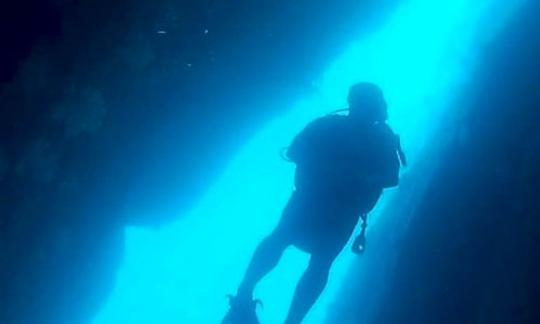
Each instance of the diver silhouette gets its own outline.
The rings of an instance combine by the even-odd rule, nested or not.
[[[223,320],[222,324],[250,324],[259,323],[256,314],[257,300],[253,300],[253,292],[257,283],[277,265],[285,249],[292,245],[310,254],[309,265],[298,284],[285,323],[294,324],[301,322],[326,286],[330,269],[335,259],[347,243],[361,217],[362,221],[362,232],[355,241],[352,250],[358,254],[364,250],[366,220],[367,214],[374,208],[384,189],[397,186],[399,181],[399,170],[406,162],[398,137],[387,124],[387,106],[382,92],[379,87],[371,83],[364,82],[351,86],[348,98],[349,106],[347,115],[333,114],[314,120],[295,138],[285,154],[287,159],[296,164],[295,188],[277,227],[257,248],[240,285],[236,296],[230,296],[230,309]]]

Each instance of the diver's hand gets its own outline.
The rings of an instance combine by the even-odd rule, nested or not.
[[[352,246],[352,252],[356,254],[360,255],[364,252],[366,243],[366,238],[364,233],[363,232],[357,236]]]

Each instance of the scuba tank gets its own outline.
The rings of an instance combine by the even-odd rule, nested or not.
[[[395,162],[396,174],[392,175],[392,179],[396,178],[395,183],[393,179],[390,186],[389,184],[383,188],[395,187],[399,178],[399,168],[407,166],[407,158],[402,148],[400,139],[398,135],[394,134],[388,126],[386,126],[386,122],[380,122],[376,124],[388,127],[389,131],[392,135],[392,140],[393,144],[392,146]],[[366,246],[366,230],[368,225],[367,222],[367,212],[359,216],[362,220],[361,231],[354,241],[351,248],[353,253],[360,255],[364,253]],[[283,147],[279,153],[282,159],[288,162],[293,162],[287,154],[289,147]],[[348,108],[343,109],[338,109],[331,112],[326,116],[339,115],[349,112]]]

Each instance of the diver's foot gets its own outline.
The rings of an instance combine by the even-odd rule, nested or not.
[[[222,322],[222,324],[258,324],[260,323],[257,317],[256,312],[257,305],[260,304],[260,300],[252,300],[252,299],[229,296],[230,309],[229,310]]]

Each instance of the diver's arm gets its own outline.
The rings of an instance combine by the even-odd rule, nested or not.
[[[406,158],[401,147],[399,137],[389,131],[388,138],[382,145],[382,154],[379,158],[376,169],[370,175],[367,180],[368,186],[371,185],[379,186],[383,188],[391,188],[399,186],[399,172],[401,167],[406,165]]]

